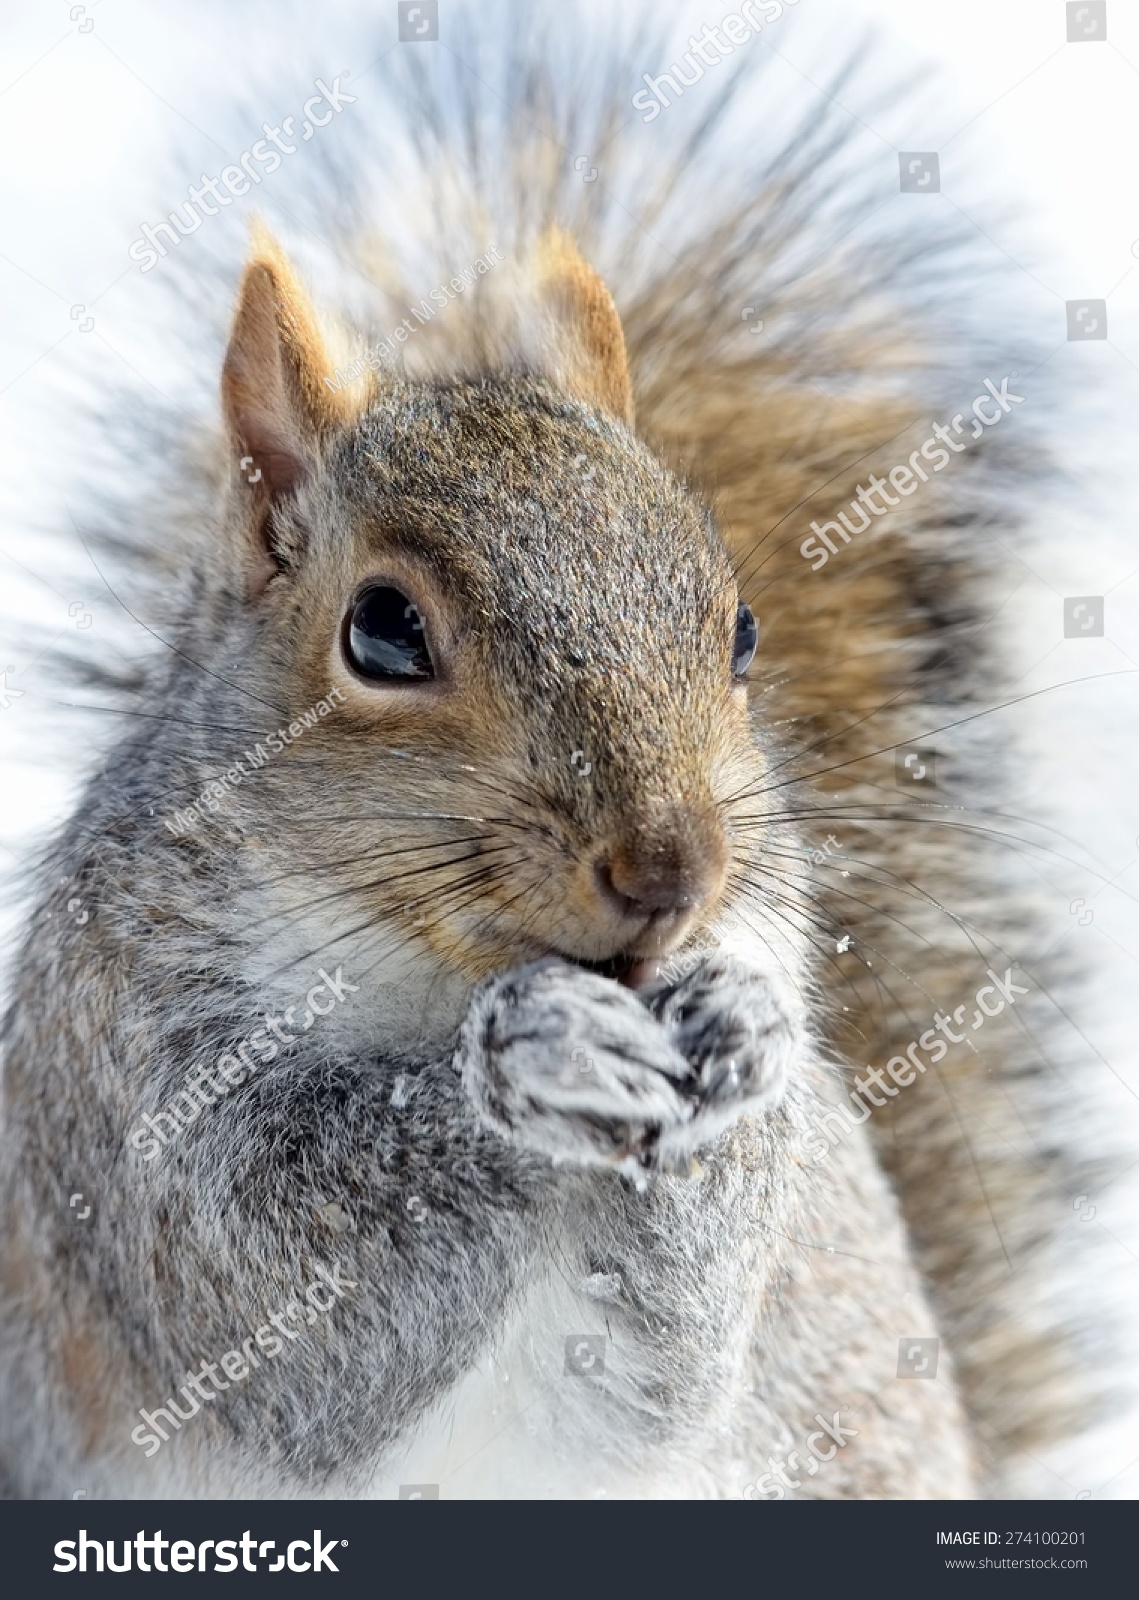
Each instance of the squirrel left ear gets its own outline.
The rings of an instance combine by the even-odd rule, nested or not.
[[[323,380],[334,369],[307,293],[281,248],[262,230],[244,269],[231,334],[222,369],[222,401],[234,452],[250,490],[252,593],[259,593],[284,562],[273,544],[270,514],[274,502],[294,493],[316,465],[323,440],[348,422],[368,400],[368,385],[358,397],[334,391]]]
[[[567,376],[572,392],[631,426],[635,413],[623,330],[614,301],[600,276],[581,256],[572,238],[556,226],[543,235],[538,248],[539,285],[541,294],[551,308],[569,343]]]

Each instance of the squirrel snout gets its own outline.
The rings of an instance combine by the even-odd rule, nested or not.
[[[725,852],[722,834],[695,837],[689,832],[679,832],[665,841],[629,842],[614,848],[594,863],[594,881],[599,894],[609,909],[627,918],[678,919],[694,912],[714,898],[722,886],[725,867]]]

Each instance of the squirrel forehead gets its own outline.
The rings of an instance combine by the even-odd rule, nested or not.
[[[338,487],[348,484],[358,516],[374,528],[378,552],[388,543],[445,571],[459,567],[472,579],[500,585],[514,573],[521,580],[540,570],[554,591],[560,577],[646,574],[655,584],[667,577],[718,596],[731,581],[730,564],[705,509],[625,426],[532,380],[489,385],[401,385],[398,393],[382,396],[343,442],[329,468]]]

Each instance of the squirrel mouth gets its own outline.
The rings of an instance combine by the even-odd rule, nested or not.
[[[601,961],[589,961],[574,957],[569,959],[576,965],[601,976],[609,978],[630,989],[637,990],[648,986],[659,974],[662,963],[658,960],[648,959],[633,955],[620,954]]]

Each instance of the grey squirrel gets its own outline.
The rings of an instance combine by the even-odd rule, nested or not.
[[[831,517],[904,423],[923,379],[867,287],[890,288],[879,258],[822,310],[835,279],[784,270],[807,227],[829,127],[787,140],[755,182],[701,201],[701,228],[645,262],[645,244],[707,155],[698,126],[615,246],[572,168],[582,104],[555,51],[539,38],[507,137],[514,211],[478,161],[477,106],[464,139],[446,131],[447,87],[426,75],[408,112],[441,134],[423,169],[452,261],[492,260],[464,297],[414,327],[398,364],[368,362],[368,328],[319,307],[276,239],[260,231],[243,270],[220,375],[222,429],[204,439],[168,525],[186,538],[174,621],[135,714],[50,854],[19,962],[5,1031],[1,1458],[10,1493],[35,1497],[82,1485],[91,1497],[396,1495],[405,1484],[436,1484],[444,1496],[959,1497],[1002,1490],[1002,1469],[1064,1412],[1066,1346],[1038,1317],[1040,1281],[1018,1265],[1046,1242],[1055,1168],[1006,1137],[1044,1112],[1016,1004],[1032,983],[964,911],[935,932],[933,883],[970,879],[981,841],[932,843],[856,774],[866,750],[892,752],[975,698],[991,667],[959,646],[984,580],[976,467],[901,514],[864,560],[844,548],[818,577],[797,549],[809,520]],[[981,1063],[948,1048],[957,1003],[986,986],[1014,1021]],[[838,817],[858,892],[805,870],[806,830]],[[763,263],[768,319],[788,318],[786,341],[757,339],[740,312]],[[381,245],[360,243],[380,305],[400,300]],[[594,131],[614,127],[628,109],[609,84],[591,101]],[[82,929],[58,914],[61,880],[99,907]],[[917,883],[903,934],[882,891]],[[874,1066],[852,1117],[844,1060]]]

